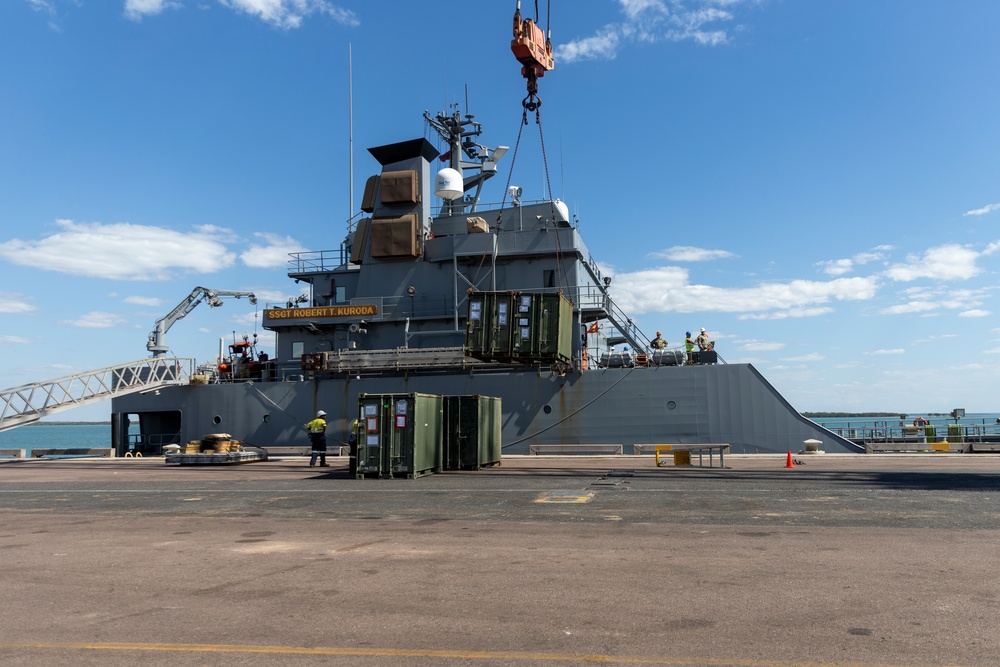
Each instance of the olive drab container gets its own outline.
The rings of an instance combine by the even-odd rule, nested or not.
[[[359,394],[360,423],[358,438],[357,477],[373,476],[413,478],[440,471],[442,467],[443,396],[415,393],[395,393],[391,394]]]
[[[486,466],[501,465],[501,398],[476,395],[444,395],[444,470],[480,469]]]
[[[466,336],[466,347],[468,355],[488,361],[527,363],[571,363],[573,326],[572,303],[559,292],[470,292],[468,300],[468,312]]]
[[[466,342],[467,353],[471,356],[488,361],[511,361],[511,344],[514,326],[513,314],[515,293],[511,292],[473,292],[469,294]]]

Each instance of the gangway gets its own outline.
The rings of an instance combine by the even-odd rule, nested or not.
[[[194,364],[194,358],[152,357],[79,373],[56,379],[29,384],[0,391],[0,402],[2,409],[0,416],[0,432],[36,421],[43,416],[122,395],[142,391],[152,391],[158,388],[189,382]]]

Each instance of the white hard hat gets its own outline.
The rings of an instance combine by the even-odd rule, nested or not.
[[[701,332],[704,333],[706,332],[706,329],[705,328],[701,328]]]
[[[321,410],[319,410],[316,415],[317,417],[318,418],[326,416],[327,413],[325,411]]]

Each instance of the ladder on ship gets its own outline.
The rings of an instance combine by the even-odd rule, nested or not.
[[[0,391],[0,432],[37,421],[43,416],[122,395],[142,391],[152,391],[167,386],[189,383],[194,361],[190,358],[151,357],[12,388]]]

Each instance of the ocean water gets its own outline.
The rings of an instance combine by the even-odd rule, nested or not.
[[[34,448],[111,448],[111,423],[75,424],[42,424],[24,426],[0,432],[0,449],[27,449],[27,456],[31,456],[30,450]]]

